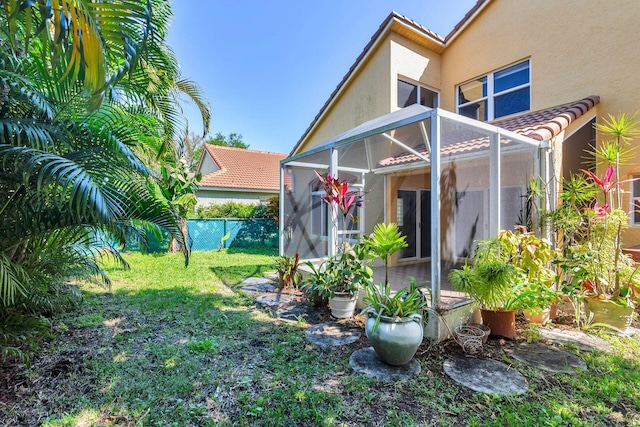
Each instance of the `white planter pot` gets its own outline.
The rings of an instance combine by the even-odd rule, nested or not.
[[[345,319],[353,317],[356,305],[357,299],[357,294],[352,296],[347,293],[335,293],[334,297],[329,299],[329,304],[331,311],[332,316],[339,319]]]

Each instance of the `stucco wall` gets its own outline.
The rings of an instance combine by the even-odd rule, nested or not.
[[[397,81],[399,76],[439,91],[441,63],[439,55],[395,33],[391,34],[379,43],[377,49],[371,52],[367,61],[360,64],[359,71],[351,77],[351,82],[340,95],[333,100],[333,104],[298,149],[298,152],[302,152],[367,121],[391,112],[397,110]]]
[[[615,115],[621,112],[632,113],[640,109],[640,79],[638,75],[640,68],[640,55],[636,54],[640,43],[637,28],[640,17],[640,9],[636,0],[612,0],[605,2],[577,0],[516,0],[492,0],[483,11],[446,49],[442,55],[442,90],[441,105],[448,110],[455,111],[455,85],[527,58],[531,59],[531,109],[537,110],[577,100],[590,95],[599,95],[601,101],[597,108],[599,122],[610,114]],[[632,227],[625,232],[625,244],[640,244],[640,227]],[[621,168],[624,175],[640,163]],[[582,156],[579,151],[571,156]],[[630,206],[627,198],[624,206]]]
[[[359,71],[352,77],[353,83],[346,88],[333,101],[333,105],[315,126],[298,149],[301,152],[313,147],[337,135],[373,118],[389,113],[390,86],[389,80],[390,45],[388,41],[381,43],[375,51],[371,52],[369,59],[360,65]]]
[[[415,83],[420,83],[438,91],[441,85],[441,64],[440,55],[413,42],[393,32],[390,36],[391,55],[390,72],[390,96],[389,112],[393,111],[397,109],[397,82],[398,78],[405,78]]]

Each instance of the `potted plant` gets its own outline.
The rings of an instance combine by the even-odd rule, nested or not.
[[[526,319],[534,323],[544,324],[554,316],[555,303],[558,299],[560,294],[556,289],[558,281],[556,262],[559,257],[559,251],[553,249],[550,242],[537,236],[532,232],[527,231],[524,227],[520,227],[516,232],[507,235],[511,242],[512,249],[510,262],[524,274],[523,285],[516,289],[516,303],[523,311]]]
[[[422,310],[427,304],[427,300],[422,292],[418,289],[415,278],[411,277],[410,284],[392,296],[390,283],[380,283],[377,287],[371,282],[367,288],[367,297],[365,297],[367,319],[365,327],[366,334],[379,358],[385,363],[396,366],[400,366],[409,362],[414,356],[423,339],[423,318],[421,314]]]
[[[375,226],[371,235],[364,238],[361,245],[368,254],[375,258],[382,258],[385,268],[385,280],[377,286],[370,282],[367,288],[367,296],[363,299],[367,306],[364,311],[367,316],[365,328],[367,336],[380,359],[386,363],[397,366],[406,364],[412,359],[423,339],[423,328],[422,309],[426,304],[426,299],[417,287],[415,279],[411,277],[411,284],[394,295],[391,294],[391,286],[388,279],[388,267],[389,257],[399,250],[407,246],[406,237],[401,234],[396,223],[385,224],[381,223]]]
[[[353,226],[357,223],[358,219],[354,214],[356,208],[363,205],[362,193],[359,189],[351,190],[346,180],[341,180],[330,174],[323,175],[314,170],[324,190],[323,201],[329,205],[333,213],[331,217],[336,219],[333,225],[334,230],[341,222],[342,226],[341,240],[336,238],[335,246],[329,249],[336,254],[323,261],[317,268],[311,262],[305,263],[312,272],[305,281],[306,288],[318,294],[328,298],[332,314],[335,318],[348,318],[353,316],[357,299],[357,294],[360,287],[365,287],[372,278],[372,269],[366,265],[366,254],[360,245],[353,246],[347,237],[348,225]]]
[[[303,288],[320,297],[328,299],[332,316],[340,319],[353,317],[357,298],[358,290],[362,287],[366,288],[373,277],[373,273],[371,269],[365,262],[366,253],[357,244],[353,249],[344,251],[324,261],[317,267],[310,261],[305,263],[311,272],[303,281]]]
[[[281,256],[276,258],[274,265],[278,274],[280,286],[285,289],[296,288],[300,282],[302,277],[299,268],[299,255],[297,252],[294,256]]]
[[[571,239],[562,240],[563,257],[560,263],[564,276],[566,287],[574,290],[578,302],[584,301],[587,317],[595,325],[607,325],[623,331],[629,326],[637,301],[632,291],[640,282],[633,259],[622,251],[622,233],[629,223],[628,213],[623,209],[622,185],[634,179],[621,179],[620,167],[633,148],[629,143],[640,134],[640,123],[636,118],[637,114],[632,116],[621,114],[616,117],[611,116],[601,124],[596,125],[596,129],[604,136],[604,140],[590,152],[596,159],[596,164],[605,166],[604,174],[600,175],[591,170],[583,170],[584,177],[565,183],[562,195],[562,204],[557,211],[562,215],[551,215],[558,218],[572,217]],[[581,325],[580,310],[576,309],[576,322]],[[571,184],[581,182],[579,187]],[[571,211],[571,216],[563,214]]]
[[[490,328],[492,334],[513,339],[515,338],[515,310],[517,306],[517,289],[524,284],[525,275],[522,270],[511,263],[512,255],[517,249],[512,231],[501,231],[499,236],[490,240],[479,241],[473,256],[472,263],[463,265],[460,269],[455,269],[450,272],[449,279],[454,289],[467,293],[479,304],[483,323]]]

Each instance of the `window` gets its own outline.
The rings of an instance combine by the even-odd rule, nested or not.
[[[634,175],[632,179],[631,186],[631,196],[632,224],[640,226],[640,175]]]
[[[403,108],[415,104],[419,102],[420,104],[428,107],[435,108],[438,106],[438,93],[423,86],[407,82],[408,81],[398,80],[398,88],[397,93],[398,103],[398,107]]]
[[[528,60],[520,63],[486,75],[462,84],[457,87],[457,99],[458,113],[467,117],[483,121],[490,121],[505,116],[530,110],[530,62]]]
[[[311,234],[318,236],[328,236],[328,230],[327,226],[328,222],[328,205],[323,200],[325,193],[324,191],[315,191],[311,193],[311,206],[310,210],[311,220]]]

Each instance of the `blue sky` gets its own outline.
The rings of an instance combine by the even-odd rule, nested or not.
[[[167,39],[180,60],[183,76],[196,81],[202,88],[211,102],[212,110],[211,135],[220,132],[226,135],[232,132],[241,133],[251,149],[288,153],[297,141],[383,21],[392,10],[405,15],[444,37],[474,4],[476,0],[325,0],[315,2],[296,0],[236,0],[172,0],[174,19]],[[202,133],[202,126],[194,107],[185,106],[190,130]]]

